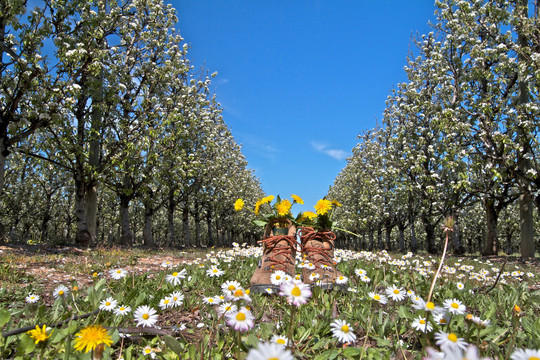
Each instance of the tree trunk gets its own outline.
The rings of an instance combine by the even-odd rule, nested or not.
[[[167,209],[167,216],[168,220],[167,237],[169,246],[174,246],[175,242],[175,237],[174,216],[174,212],[176,207],[176,203],[174,199],[174,190],[169,191],[169,199]]]
[[[184,245],[187,249],[188,248],[192,246],[191,241],[189,225],[189,205],[187,201],[188,200],[184,201],[184,205],[182,211],[182,225],[183,237]]]
[[[456,211],[453,216],[455,221],[454,225],[454,229],[452,237],[453,250],[454,254],[459,255],[465,254],[465,250],[462,244],[461,237],[461,228],[459,219],[459,215]]]
[[[520,251],[523,258],[535,257],[534,229],[533,206],[532,198],[529,193],[525,193],[520,196],[519,204],[520,216]]]
[[[97,182],[93,181],[87,188],[86,199],[86,213],[88,233],[90,234],[90,246],[94,246],[97,241],[97,219],[98,203]]]
[[[402,253],[406,252],[405,251],[405,239],[404,241],[405,224],[401,222],[399,224],[398,222],[399,240],[399,251]]]
[[[367,248],[366,232],[364,230],[362,233],[361,248],[361,250],[366,250]]]
[[[206,214],[207,230],[208,242],[207,246],[209,247],[213,247],[215,246],[213,232],[212,228],[212,224],[211,211],[209,207],[208,208]]]
[[[133,244],[133,234],[131,230],[130,218],[129,211],[129,206],[131,198],[130,197],[121,195],[120,198],[120,208],[121,230],[121,245],[132,246]]]
[[[391,251],[392,250],[391,243],[391,234],[393,226],[388,225],[385,229],[385,248],[387,251]]]
[[[505,251],[508,255],[512,255],[513,251],[512,240],[513,231],[507,231],[506,236],[506,251]]]
[[[154,210],[151,206],[147,205],[146,207],[145,205],[144,221],[143,234],[143,242],[144,246],[150,247],[154,247],[153,228],[153,218]]]
[[[194,206],[194,214],[195,234],[195,238],[194,245],[197,247],[203,247],[203,245],[201,241],[200,232],[200,208],[199,203],[197,199],[195,199]]]
[[[411,248],[411,252],[416,253],[418,250],[418,244],[415,231],[415,221],[414,216],[411,215],[409,219],[410,233],[411,238],[410,242]]]
[[[87,219],[86,212],[87,208],[86,203],[87,199],[86,192],[86,185],[83,180],[75,179],[76,186],[75,195],[75,213],[77,228],[77,233],[75,239],[76,244],[81,246],[85,246],[87,247],[91,245],[91,235],[88,229]]]
[[[8,150],[6,145],[5,144],[6,139],[4,137],[0,137],[0,197],[2,196],[3,192],[5,177],[5,173],[6,161],[7,157],[9,154],[9,150]],[[0,233],[0,239],[1,237],[2,233],[1,235]]]
[[[384,249],[384,246],[382,238],[382,227],[379,227],[377,230],[377,243],[379,251]]]
[[[43,215],[41,227],[41,243],[44,243],[48,241],[48,225],[51,218],[51,200],[52,194],[47,193],[44,212]]]
[[[520,222],[520,243],[521,257],[526,258],[535,257],[534,230],[533,205],[533,199],[525,180],[521,182],[525,183],[521,187],[522,193],[519,198]],[[524,56],[521,52],[518,55],[518,63],[524,66],[518,66],[518,96],[517,100],[518,106],[525,104],[529,101],[529,89],[527,81],[527,74],[521,69],[525,69]],[[531,161],[525,156],[528,152],[530,156],[532,153],[530,141],[521,126],[518,126],[519,134],[519,138],[522,139],[522,145],[524,154],[518,153],[518,166],[521,173],[526,174],[531,167]],[[528,0],[519,0],[516,5],[521,6],[522,16],[528,18]],[[526,46],[528,41],[526,35],[518,31],[518,44],[521,46]]]
[[[429,218],[424,212],[422,215],[422,220],[426,234],[426,250],[431,254],[436,254],[437,250],[435,244],[435,240],[434,227]]]
[[[488,199],[490,198],[484,200],[484,206],[486,214],[486,240],[485,247],[482,252],[482,255],[497,255],[499,249],[498,232],[497,226],[498,224],[498,212],[496,208],[494,199]]]
[[[368,237],[369,241],[369,251],[373,251],[374,249],[374,236],[372,228],[371,230],[370,228]]]

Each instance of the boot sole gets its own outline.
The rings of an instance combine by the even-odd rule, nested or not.
[[[250,289],[250,293],[259,294],[267,294],[267,295],[279,294],[280,289],[278,286],[271,284],[254,284],[256,285],[251,285]],[[269,289],[273,290],[271,294],[266,291]]]
[[[311,289],[316,288],[316,287],[326,291],[330,291],[335,289],[341,292],[346,292],[348,287],[344,284],[328,283],[318,284],[310,283],[309,285]]]

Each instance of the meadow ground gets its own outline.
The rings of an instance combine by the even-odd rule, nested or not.
[[[343,291],[322,291],[316,287],[301,294],[306,303],[295,306],[289,302],[290,296],[245,294],[251,275],[257,265],[260,247],[236,246],[231,249],[158,250],[117,248],[85,250],[74,248],[50,248],[37,246],[0,247],[0,327],[4,333],[0,341],[0,359],[88,359],[92,356],[117,359],[191,359],[254,358],[257,350],[274,351],[276,359],[286,359],[291,354],[298,359],[405,359],[438,358],[438,352],[446,347],[447,356],[468,348],[468,358],[474,358],[474,353],[494,359],[528,359],[526,351],[540,349],[540,264],[537,259],[525,262],[516,257],[447,257],[431,299],[427,299],[440,258],[424,255],[338,250],[335,255],[337,266],[343,274]],[[46,324],[45,331],[40,327],[32,332],[16,330]],[[297,274],[306,264],[297,257]],[[104,332],[94,331],[89,325],[99,325]],[[277,346],[269,350],[261,347],[268,343]]]

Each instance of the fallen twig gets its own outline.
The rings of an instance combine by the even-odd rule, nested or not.
[[[56,324],[48,325],[44,323],[39,324],[32,326],[28,326],[16,329],[10,331],[2,332],[2,337],[6,338],[10,336],[19,334],[35,329],[36,326],[42,327],[44,325],[49,326],[54,328],[59,327],[69,322],[69,321],[87,318],[91,316],[99,313],[101,311],[98,309],[94,311],[93,312],[81,315],[75,316],[70,317],[70,318],[57,323]]]

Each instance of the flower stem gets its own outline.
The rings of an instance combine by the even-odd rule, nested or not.
[[[367,328],[364,342],[362,346],[362,352],[360,358],[360,360],[364,357],[367,342],[371,328],[372,321],[374,316],[372,309],[373,306],[371,304],[370,309],[370,313],[371,313]]]
[[[449,232],[454,230],[451,229],[453,228],[445,228],[446,237],[445,238],[445,243],[442,256],[440,261],[439,266],[436,272],[431,285],[428,297],[427,302],[430,302],[431,300],[435,284],[442,268],[446,254],[449,238]]]
[[[290,316],[290,320],[288,334],[288,341],[290,342],[291,350],[294,350],[293,332],[294,326],[294,317],[296,308],[295,305],[292,304],[290,305],[291,309]]]

